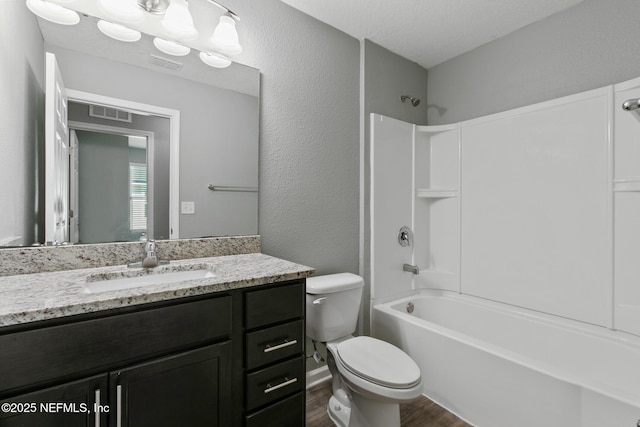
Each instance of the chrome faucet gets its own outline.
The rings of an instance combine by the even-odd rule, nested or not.
[[[416,275],[419,274],[419,268],[417,265],[405,264],[407,263],[403,264],[403,271],[411,272],[412,273]]]
[[[153,268],[158,266],[158,260],[156,255],[155,246],[155,242],[152,238],[146,241],[145,250],[146,253],[141,265],[144,268]]]

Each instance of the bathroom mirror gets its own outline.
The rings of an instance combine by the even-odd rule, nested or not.
[[[178,219],[179,232],[168,231],[173,239],[230,235],[250,235],[258,233],[258,135],[260,76],[259,70],[236,63],[225,69],[215,69],[204,65],[194,53],[181,57],[168,57],[155,49],[149,36],[132,45],[104,37],[95,26],[95,18],[82,16],[80,24],[70,27],[44,21],[30,13],[22,0],[0,1],[0,39],[14,42],[0,44],[0,92],[4,95],[0,101],[0,131],[3,137],[0,143],[0,195],[3,201],[0,211],[0,247],[25,246],[44,242],[44,189],[47,184],[44,177],[44,52],[55,53],[67,89],[179,111],[179,151],[167,153],[179,162],[177,197],[170,206],[154,211],[154,219],[167,221],[171,210]],[[139,230],[130,237],[113,236],[110,241],[129,240],[141,236]],[[120,127],[119,122],[103,118],[100,125]],[[164,234],[150,233],[151,237],[164,238]],[[164,172],[163,167],[156,167],[156,173]]]

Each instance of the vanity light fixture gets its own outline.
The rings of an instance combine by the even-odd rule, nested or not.
[[[98,0],[98,8],[106,14],[113,19],[113,20],[131,24],[142,22],[145,18],[143,10],[139,6],[137,0]]]
[[[156,48],[167,55],[184,56],[190,53],[191,48],[181,43],[197,39],[198,32],[194,25],[187,0],[97,0],[97,6],[102,13],[98,20],[98,27],[101,32],[114,39],[126,42],[134,42],[140,40],[142,32],[128,27],[129,23],[134,28],[145,20],[145,12],[163,16],[159,22],[166,36],[155,37],[153,42]],[[200,45],[206,46],[199,54],[200,59],[207,65],[217,68],[225,68],[232,64],[232,60],[228,57],[240,54],[242,50],[239,40],[236,24],[240,19],[235,13],[214,0],[204,0],[222,9],[223,13],[210,38]],[[76,24],[81,20],[78,12],[61,6],[57,3],[71,2],[74,0],[57,0],[55,4],[45,0],[26,0],[27,7],[35,14],[45,19],[59,24],[70,25]],[[101,19],[105,14],[109,18],[105,20]]]
[[[169,0],[137,0],[139,6],[147,12],[154,14],[165,14],[166,10],[169,5]]]
[[[165,31],[170,38],[180,40],[192,40],[198,37],[198,32],[195,27],[190,13],[189,12],[187,0],[170,0],[170,4],[165,13],[161,23]]]
[[[50,2],[42,0],[27,0],[26,5],[31,12],[40,17],[51,22],[64,25],[74,25],[80,22],[79,14],[72,10]]]
[[[99,20],[97,24],[98,27],[101,32],[109,37],[113,38],[113,39],[125,42],[135,42],[141,39],[141,34],[140,32],[126,27],[122,25],[102,20]]]
[[[205,64],[215,68],[225,68],[229,66],[232,62],[230,59],[221,54],[204,52],[200,52],[199,55],[200,58]]]
[[[209,41],[210,47],[217,51],[227,55],[236,55],[241,53],[242,49],[238,39],[238,34],[236,30],[236,22],[232,14],[227,13],[227,14],[221,16],[217,25]]]
[[[153,41],[154,44],[157,49],[166,54],[174,56],[185,56],[190,52],[190,48],[179,44],[172,41],[167,40],[156,37]]]

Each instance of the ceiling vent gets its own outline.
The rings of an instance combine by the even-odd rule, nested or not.
[[[171,70],[178,71],[182,68],[183,64],[179,62],[164,58],[157,56],[152,54],[150,62],[154,65],[169,69]]]
[[[132,114],[131,112],[114,108],[96,105],[89,105],[89,116],[99,118],[118,121],[132,123]]]

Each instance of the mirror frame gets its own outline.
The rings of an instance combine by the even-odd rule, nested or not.
[[[170,133],[170,161],[169,208],[169,215],[170,239],[179,239],[179,233],[179,157],[180,135],[180,111],[174,109],[120,99],[67,88],[66,91],[68,101],[102,106],[123,109],[136,113],[149,114],[169,119]]]

